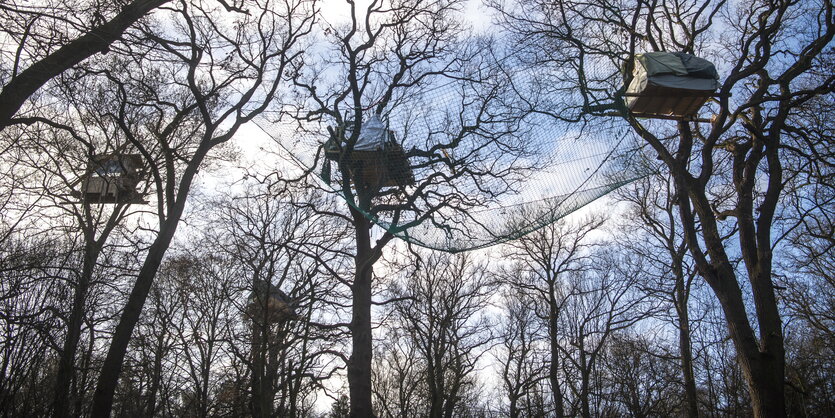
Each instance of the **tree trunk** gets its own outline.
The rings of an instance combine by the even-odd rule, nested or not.
[[[759,417],[785,417],[784,380],[785,367],[784,354],[782,345],[769,347],[766,341],[762,342],[762,347],[758,343],[749,323],[742,304],[741,293],[736,304],[722,303],[728,323],[731,338],[737,352],[738,361],[745,377],[749,392],[754,416]],[[726,301],[730,299],[719,293],[728,291],[718,282],[715,287],[722,290],[717,291],[720,301]],[[734,276],[715,278],[711,281],[722,281],[735,280]],[[768,340],[769,330],[764,329],[760,332],[766,336],[764,340]]]
[[[69,394],[74,372],[75,358],[81,334],[81,329],[85,312],[85,304],[96,261],[101,251],[101,246],[95,242],[88,242],[85,247],[83,264],[81,273],[76,284],[70,316],[67,326],[67,334],[59,360],[58,370],[56,374],[55,391],[53,402],[53,416],[57,418],[68,417],[71,413],[70,409]],[[98,242],[103,242],[103,238]]]
[[[429,394],[430,407],[429,414],[429,418],[443,418],[444,391],[445,393],[443,378],[442,359],[439,351],[432,353],[430,348],[430,355],[432,359],[427,368],[427,379]],[[441,339],[440,334],[433,338]],[[439,341],[429,343],[434,343],[439,344]],[[436,345],[435,350],[440,350]]]
[[[158,270],[175,234],[184,210],[190,187],[203,160],[211,147],[205,140],[198,148],[189,164],[184,170],[175,195],[169,201],[167,217],[161,218],[158,235],[150,247],[127,302],[114,332],[108,352],[103,363],[93,398],[91,416],[95,418],[110,416],[116,387],[120,376],[124,359],[132,333],[140,317],[144,305]],[[169,183],[175,179],[169,178]],[[174,189],[172,184],[170,190]]]
[[[581,385],[579,396],[579,400],[581,408],[581,416],[584,418],[591,418],[590,403],[590,390],[591,370],[591,366],[587,360],[584,348],[584,344],[582,344],[578,347],[580,351]]]
[[[160,389],[163,376],[163,369],[162,362],[164,354],[164,350],[165,334],[161,333],[157,338],[153,370],[152,375],[152,379],[148,393],[146,412],[148,416],[154,416],[156,411],[156,405],[158,393]]]
[[[785,417],[784,381],[785,361],[782,327],[771,280],[770,216],[762,211],[755,233],[751,216],[753,209],[753,188],[747,188],[737,169],[747,154],[741,153],[734,156],[734,180],[738,193],[736,214],[739,227],[739,244],[753,294],[761,341],[759,341],[750,321],[735,268],[729,259],[714,211],[705,191],[706,185],[688,174],[686,169],[692,151],[693,137],[688,122],[679,122],[680,143],[674,161],[670,165],[679,199],[679,210],[688,247],[700,273],[710,286],[720,302],[749,392],[754,415],[758,417]],[[780,168],[769,160],[770,182],[777,178],[779,184]],[[701,240],[696,236],[696,214],[701,226]],[[775,198],[775,191],[770,183],[768,197]],[[708,259],[700,247],[704,244]],[[757,159],[750,155],[746,158]]]
[[[154,9],[171,0],[136,0],[123,8],[121,12],[112,19],[94,28],[85,34],[58,49],[41,60],[36,62],[25,70],[13,77],[0,93],[0,130],[7,126],[10,120],[30,96],[48,81],[87,58],[97,53],[107,51],[108,47],[120,37],[134,23]]]
[[[266,372],[268,331],[265,330],[265,315],[255,315],[252,319],[252,372],[251,386],[252,396],[251,400],[252,416],[258,418],[269,417],[271,412],[268,405],[265,404],[266,392]]]
[[[565,413],[564,405],[564,401],[559,383],[559,343],[557,335],[557,322],[558,310],[556,301],[553,300],[554,294],[553,286],[551,286],[551,296],[552,300],[549,301],[549,305],[548,331],[550,350],[550,360],[548,376],[551,387],[556,417],[563,417]]]
[[[168,221],[161,229],[158,238],[150,248],[146,259],[141,269],[114,333],[107,355],[104,361],[94,395],[91,416],[96,417],[106,417],[110,416],[113,400],[129,342],[134,328],[139,319],[141,312],[157,271],[174,234],[176,227],[176,221],[173,226]]]
[[[677,187],[681,196],[689,195],[690,199],[681,199],[679,205],[684,225],[695,225],[690,207],[691,198],[702,222],[705,247],[711,258],[709,263],[703,256],[693,229],[686,226],[688,245],[697,262],[700,274],[705,278],[720,302],[737,355],[739,364],[743,372],[749,390],[753,411],[756,417],[785,417],[784,380],[785,365],[782,332],[775,302],[772,310],[760,303],[757,304],[757,316],[760,320],[760,333],[763,337],[762,346],[758,341],[747,315],[745,304],[735,271],[724,250],[711,209],[705,198],[694,191],[692,186],[682,179],[677,179]],[[765,279],[758,277],[751,277],[752,283]]]
[[[689,301],[689,287],[683,269],[681,258],[684,254],[676,251],[676,248],[670,248],[670,253],[673,258],[672,268],[676,279],[674,299],[674,305],[677,313],[679,336],[679,347],[681,359],[681,365],[685,392],[686,414],[689,418],[698,418],[698,407],[697,390],[694,376],[691,337],[689,322],[688,299]]]
[[[512,418],[519,418],[520,416],[517,405],[518,401],[518,397],[515,395],[511,395],[509,398],[509,417]]]
[[[372,348],[371,310],[372,294],[372,280],[374,257],[371,245],[370,230],[371,226],[369,221],[358,211],[352,208],[356,238],[355,275],[352,287],[352,305],[353,309],[351,325],[352,339],[352,350],[347,369],[350,397],[350,417],[363,418],[373,416],[371,382]]]
[[[678,298],[676,310],[679,310],[678,320],[679,336],[679,345],[685,393],[687,417],[691,418],[698,418],[698,405],[697,392],[693,368],[693,362],[689,321],[689,315],[687,307],[687,299]]]
[[[583,418],[592,418],[590,410],[590,378],[584,370],[583,374],[581,390],[580,397],[581,409],[581,413]]]

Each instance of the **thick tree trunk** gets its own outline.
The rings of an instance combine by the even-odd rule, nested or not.
[[[709,239],[705,241],[709,252],[714,252],[712,265],[700,266],[700,272],[711,287],[719,300],[728,325],[729,333],[737,353],[738,361],[746,380],[755,417],[785,417],[784,384],[785,363],[781,323],[774,303],[773,309],[757,309],[756,313],[761,325],[760,333],[763,337],[762,342],[758,342],[754,331],[749,321],[744,301],[733,266],[724,254],[724,248],[717,248]],[[762,280],[757,277],[751,280]]]
[[[96,417],[106,417],[110,415],[116,388],[133,329],[138,321],[145,301],[149,293],[152,283],[175,232],[179,215],[173,218],[169,218],[162,227],[156,240],[150,248],[147,256],[138,276],[115,331],[106,357],[103,363],[94,395],[91,416]]]
[[[752,353],[752,370],[746,373],[746,378],[750,373],[749,390],[751,394],[752,404],[755,416],[762,417],[775,417],[786,416],[785,401],[785,352],[782,326],[771,282],[770,260],[766,272],[754,272],[752,282],[767,282],[767,289],[758,291],[755,284],[754,296],[760,333],[760,342],[759,349]]]
[[[509,417],[512,418],[519,418],[520,414],[517,405],[518,401],[518,397],[514,395],[509,398]]]
[[[443,360],[438,345],[442,344],[441,339],[443,335],[436,335],[436,341],[430,343],[435,345],[430,351],[427,358],[431,358],[431,362],[427,365],[427,381],[429,393],[430,408],[429,413],[429,418],[443,418],[444,395],[445,391],[444,379],[442,367]],[[433,354],[432,350],[437,350]],[[442,334],[441,330],[438,334]]]
[[[590,371],[584,370],[583,369],[582,374],[580,397],[581,413],[583,418],[592,418],[590,404],[591,400],[590,399]]]
[[[754,417],[785,417],[784,380],[785,367],[782,337],[779,344],[769,345],[767,341],[758,344],[743,308],[741,294],[736,297],[728,298],[726,286],[716,282],[717,295],[721,301],[736,299],[736,303],[722,303],[728,323],[731,338],[737,351],[737,357],[747,384],[751,401]],[[735,276],[717,277],[713,281],[722,281],[735,280]],[[764,341],[769,339],[770,330],[764,329],[760,333],[765,336]],[[762,316],[762,311],[757,313]],[[781,331],[778,335],[783,336]]]
[[[202,145],[196,152],[190,164],[185,170],[179,183],[179,187],[165,219],[161,222],[158,235],[150,247],[127,302],[114,332],[108,352],[102,366],[93,399],[91,414],[94,418],[110,416],[116,388],[121,372],[124,359],[132,333],[140,317],[143,307],[160,266],[174,236],[185,207],[186,199],[195,175],[209,148]]]
[[[252,392],[251,405],[253,417],[261,418],[266,417],[270,417],[272,413],[271,408],[272,405],[271,398],[269,404],[267,398],[269,379],[267,378],[268,346],[269,337],[267,328],[264,324],[265,318],[259,318],[257,314],[252,320],[252,371],[251,390]]]
[[[710,285],[720,302],[737,355],[739,364],[743,372],[749,391],[754,415],[758,417],[785,417],[784,383],[785,363],[781,323],[776,308],[776,301],[771,307],[766,303],[758,303],[756,313],[760,323],[760,333],[763,337],[762,343],[758,342],[754,331],[749,321],[744,301],[734,268],[725,253],[713,220],[713,216],[708,204],[701,202],[697,209],[705,229],[705,245],[711,257],[711,263],[706,263],[703,258],[699,266],[700,273]],[[684,198],[680,205],[683,219],[692,219],[688,202]],[[690,241],[691,252],[700,251],[692,231]],[[753,277],[752,282],[766,279]],[[682,183],[680,190],[689,190]],[[701,254],[694,254],[698,260]]]
[[[686,169],[692,151],[693,137],[688,122],[679,122],[679,150],[670,166],[679,198],[679,210],[688,247],[701,275],[711,287],[720,302],[749,392],[754,415],[758,417],[785,417],[784,381],[785,367],[784,339],[771,277],[770,216],[762,211],[754,233],[753,212],[753,190],[740,175],[739,166],[749,164],[745,158],[755,160],[754,151],[748,150],[734,156],[734,181],[738,192],[736,214],[739,227],[739,242],[755,303],[755,312],[759,327],[760,342],[751,324],[736,271],[725,250],[725,243],[719,230],[717,218],[705,191],[706,184],[690,176]],[[771,171],[770,182],[780,178],[779,162],[768,161]],[[768,198],[776,199],[776,190],[771,183]],[[696,231],[696,214],[701,228],[700,235]],[[702,242],[706,251],[701,248]]]
[[[121,37],[125,30],[151,11],[171,0],[135,0],[123,8],[121,12],[112,19],[94,28],[85,34],[65,45],[29,67],[13,78],[5,85],[0,93],[0,130],[6,127],[11,119],[27,99],[48,81],[87,58],[97,53],[106,51],[111,44]]]
[[[352,353],[348,363],[347,374],[349,384],[350,400],[350,416],[357,418],[373,417],[371,382],[372,348],[371,307],[372,297],[372,280],[374,256],[371,245],[370,230],[370,222],[360,213],[352,208],[356,238],[355,274],[352,292],[353,311],[351,324],[352,340]]]

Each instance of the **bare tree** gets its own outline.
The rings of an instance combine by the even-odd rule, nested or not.
[[[398,417],[403,418],[424,416],[429,409],[427,396],[423,396],[426,392],[426,380],[423,375],[421,357],[418,352],[418,348],[411,340],[405,330],[395,327],[389,327],[376,348],[373,373],[374,407],[379,417]]]
[[[423,380],[422,391],[417,395],[423,397],[426,410],[420,413],[430,417],[446,417],[459,416],[466,411],[467,406],[463,401],[476,383],[474,374],[477,362],[494,338],[490,331],[491,323],[483,313],[496,286],[494,278],[486,272],[485,266],[476,264],[467,256],[450,256],[435,253],[417,260],[414,266],[398,281],[393,284],[391,296],[398,301],[394,302],[392,319],[395,323],[394,327],[408,337],[410,344],[414,346],[419,378]]]
[[[245,289],[247,301],[241,307],[244,327],[238,327],[247,338],[237,341],[250,349],[235,348],[235,353],[246,366],[250,379],[251,407],[252,416],[303,415],[310,407],[308,396],[340,368],[327,366],[327,360],[334,351],[333,342],[343,335],[339,327],[330,324],[339,316],[338,301],[346,296],[339,291],[340,282],[333,277],[338,265],[346,263],[346,225],[335,223],[325,210],[334,203],[317,191],[306,187],[293,187],[275,196],[259,183],[249,184],[239,196],[225,201],[214,201],[212,206],[219,209],[209,228],[214,234],[212,246],[236,265]]]
[[[350,215],[346,217],[355,230],[355,271],[350,285],[352,293],[352,352],[347,366],[352,416],[372,416],[372,364],[373,350],[371,317],[373,268],[397,230],[403,230],[425,222],[454,230],[462,227],[450,220],[460,217],[466,218],[468,209],[480,206],[513,187],[519,178],[512,177],[527,144],[507,134],[512,128],[514,116],[497,101],[508,86],[502,82],[502,73],[488,65],[490,45],[465,41],[458,13],[465,2],[456,0],[423,1],[403,0],[388,2],[374,0],[361,11],[355,2],[347,1],[349,20],[344,26],[326,27],[324,31],[333,45],[322,61],[300,69],[296,83],[307,98],[293,117],[307,121],[327,120],[344,151],[336,162],[336,172],[340,174],[336,187],[348,203]],[[398,134],[413,148],[404,150],[407,168],[414,173],[414,183],[388,187],[375,180],[352,174],[364,170],[352,162],[351,153],[363,129],[363,123],[373,116],[399,113],[406,122]],[[444,114],[437,120],[415,120],[423,129],[414,129],[411,110],[437,104]],[[468,93],[443,104],[433,102],[432,88],[451,83],[456,91]],[[389,220],[392,227],[371,239],[374,218]]]
[[[677,381],[679,372],[676,366],[674,357],[665,352],[665,347],[654,347],[655,343],[653,336],[631,335],[627,332],[614,335],[608,344],[605,365],[606,395],[624,407],[617,413],[634,417],[673,416],[681,410],[680,392]]]
[[[69,298],[68,287],[62,282],[73,274],[71,269],[63,268],[64,265],[73,265],[79,262],[79,249],[70,242],[56,239],[48,240],[38,237],[25,239],[14,234],[7,238],[0,249],[0,274],[3,278],[0,290],[0,369],[3,377],[0,381],[0,408],[10,415],[49,415],[49,398],[44,396],[44,390],[51,385],[55,376],[54,366],[63,333],[61,320],[66,311],[60,305]]]
[[[600,405],[604,399],[599,396],[601,375],[607,343],[617,332],[628,328],[652,313],[651,305],[646,304],[646,296],[633,290],[638,277],[642,273],[639,266],[631,265],[627,257],[599,251],[595,256],[594,269],[567,274],[562,285],[562,314],[557,320],[557,330],[567,343],[558,346],[563,358],[567,386],[573,395],[571,415],[591,416],[601,414],[603,410]]]
[[[782,323],[777,303],[772,272],[773,225],[784,187],[784,166],[781,156],[787,132],[794,130],[790,116],[803,104],[832,91],[834,79],[822,60],[835,34],[833,4],[828,1],[780,1],[743,5],[722,1],[672,1],[619,3],[607,0],[546,2],[536,0],[515,2],[518,8],[497,4],[505,23],[531,47],[529,58],[539,65],[555,65],[562,71],[554,88],[572,97],[565,113],[576,119],[620,116],[658,155],[674,178],[683,230],[691,254],[700,273],[719,298],[749,388],[755,416],[783,415],[785,362]],[[622,87],[630,81],[633,58],[637,52],[668,50],[701,53],[716,59],[724,74],[717,101],[709,107],[714,116],[708,125],[681,120],[675,127],[634,118],[622,104]],[[739,247],[745,272],[738,274],[730,250]],[[750,317],[742,286],[752,293],[754,305]],[[729,234],[722,228],[732,222],[739,233]],[[620,69],[626,69],[624,81]]]
[[[787,375],[790,413],[800,415],[813,411],[825,415],[833,410],[831,390],[824,382],[829,381],[835,367],[830,352],[835,343],[835,250],[835,210],[833,204],[835,197],[835,151],[831,127],[835,113],[830,97],[821,97],[800,108],[793,117],[795,129],[789,132],[784,158],[792,162],[787,165],[787,205],[782,214],[791,228],[784,245],[777,247],[782,257],[778,262],[781,285],[785,288],[781,296],[785,307],[787,343]]]
[[[575,224],[561,221],[546,226],[508,245],[506,255],[518,265],[504,275],[510,284],[533,299],[537,315],[545,324],[549,349],[548,376],[554,410],[558,416],[564,416],[567,412],[564,400],[564,389],[560,383],[559,377],[562,366],[560,360],[561,342],[559,322],[564,310],[566,280],[568,275],[580,273],[592,267],[591,263],[592,249],[595,244],[589,235],[601,227],[605,219],[599,216],[591,216]]]
[[[631,204],[621,226],[622,233],[618,242],[629,251],[644,260],[647,266],[647,282],[642,286],[651,297],[657,297],[672,307],[673,313],[672,321],[678,332],[678,340],[680,363],[688,416],[692,418],[698,418],[698,403],[696,382],[693,367],[693,354],[691,338],[691,322],[688,304],[697,272],[687,253],[687,244],[679,227],[680,221],[677,216],[674,186],[669,178],[663,175],[658,175],[639,180],[636,184],[618,192],[619,198]]]
[[[85,318],[92,309],[89,298],[94,286],[94,278],[102,270],[99,260],[111,237],[123,233],[124,219],[137,213],[136,207],[131,205],[134,200],[117,201],[112,204],[104,204],[86,192],[86,183],[102,169],[92,164],[98,156],[120,154],[119,144],[127,142],[118,125],[110,116],[116,106],[98,94],[96,83],[83,78],[70,85],[57,82],[55,89],[63,92],[66,99],[35,115],[23,118],[29,125],[2,132],[14,149],[3,156],[13,156],[13,166],[18,172],[27,174],[26,197],[18,194],[17,199],[36,201],[37,211],[27,211],[30,222],[36,219],[43,223],[49,222],[54,229],[65,230],[67,235],[81,241],[83,249],[80,262],[69,283],[73,293],[66,325],[66,335],[60,351],[53,400],[53,415],[58,417],[71,415],[70,391],[74,375],[77,351]]]
[[[165,65],[171,78],[151,77],[137,79],[126,73],[102,72],[122,106],[113,116],[134,148],[149,164],[150,180],[156,195],[157,230],[140,269],[134,285],[114,332],[112,341],[101,370],[94,400],[93,414],[103,416],[109,414],[116,385],[130,338],[163,257],[170,244],[182,216],[192,183],[210,151],[229,140],[241,125],[265,109],[278,92],[286,66],[298,56],[297,43],[310,29],[313,19],[310,1],[282,3],[271,10],[253,2],[236,12],[240,25],[229,19],[219,19],[211,6],[202,2],[181,2],[165,16],[177,22],[178,31],[164,31],[147,26],[143,28],[143,37],[151,42],[136,45],[136,49],[127,59],[135,66],[156,75],[160,65]],[[149,123],[138,123],[137,118]]]
[[[176,404],[180,380],[174,377],[179,352],[182,348],[176,332],[176,323],[183,308],[182,304],[188,295],[177,289],[176,281],[185,281],[189,278],[177,278],[176,258],[171,262],[163,263],[149,294],[149,302],[136,329],[135,334],[131,342],[131,357],[126,368],[135,370],[122,378],[122,382],[133,379],[140,380],[135,385],[143,388],[142,392],[133,395],[137,408],[132,411],[124,411],[117,415],[127,415],[131,414],[149,416],[172,413]],[[116,411],[121,410],[125,400],[129,395],[124,397],[117,394]]]
[[[547,379],[550,383],[551,368],[546,360],[550,358],[548,345],[543,342],[551,340],[542,336],[548,334],[544,329],[546,324],[536,315],[535,302],[523,291],[511,287],[510,294],[504,300],[506,313],[503,319],[503,326],[498,336],[501,343],[501,351],[497,358],[501,364],[501,375],[503,382],[503,387],[509,402],[507,414],[513,418],[524,416],[546,417],[552,408],[546,401],[543,392],[548,392],[542,383]],[[547,374],[541,370],[550,370]]]

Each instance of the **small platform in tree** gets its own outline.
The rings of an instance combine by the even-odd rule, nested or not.
[[[626,105],[633,115],[639,117],[670,119],[690,119],[695,117],[698,111],[714,93],[719,86],[718,75],[713,64],[708,61],[686,53],[651,52],[636,55],[634,61],[633,78],[624,95]]]
[[[275,323],[282,322],[293,319],[297,317],[293,301],[282,291],[276,286],[270,283],[263,281],[259,281],[250,296],[246,310],[247,316],[257,321],[264,320],[270,323]]]
[[[414,184],[414,176],[405,152],[392,130],[388,130],[376,114],[363,124],[362,130],[352,150],[348,151],[347,141],[351,134],[351,123],[331,130],[331,136],[324,146],[326,158],[334,162],[346,164],[350,172],[352,182],[358,182],[372,188],[408,186]]]
[[[147,203],[143,198],[142,194],[137,190],[137,186],[144,176],[142,169],[142,159],[140,154],[102,154],[93,156],[88,164],[87,173],[81,182],[79,190],[73,192],[74,196],[85,202],[95,204],[115,204],[119,203],[142,204]]]

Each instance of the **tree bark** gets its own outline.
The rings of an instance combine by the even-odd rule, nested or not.
[[[357,418],[373,417],[371,381],[372,347],[371,309],[372,295],[372,281],[374,254],[371,245],[370,231],[371,225],[362,213],[353,208],[351,210],[354,221],[356,243],[355,270],[354,282],[352,286],[352,305],[353,309],[351,325],[352,339],[352,350],[347,369],[350,397],[350,416]]]
[[[126,6],[111,20],[95,27],[90,31],[60,48],[13,77],[0,93],[0,130],[8,126],[11,119],[27,99],[48,81],[87,58],[99,52],[106,52],[111,44],[120,38],[124,31],[152,10],[170,0],[135,0]]]
[[[559,342],[557,332],[557,323],[558,309],[554,293],[555,291],[552,283],[551,288],[549,306],[548,330],[550,350],[550,360],[548,376],[551,387],[556,417],[561,417],[565,416],[564,401],[559,382]]]
[[[684,278],[680,270],[676,273],[677,277],[676,298],[676,308],[678,315],[679,343],[679,347],[681,358],[681,363],[684,385],[687,416],[690,418],[698,418],[698,407],[697,390],[694,376],[691,337],[689,322],[689,314],[687,305],[688,297],[685,287]]]
[[[254,315],[252,319],[252,354],[251,405],[253,417],[261,418],[271,416],[271,403],[266,404],[268,379],[266,377],[266,369],[268,345],[269,337],[266,322],[265,314],[260,315]]]
[[[132,332],[138,320],[156,274],[176,229],[176,222],[172,226],[167,221],[160,231],[158,238],[151,247],[144,263],[141,269],[115,331],[106,357],[104,361],[94,395],[91,416],[96,417],[109,417],[110,415],[116,388]]]
[[[581,414],[583,418],[592,418],[590,404],[591,401],[590,396],[591,392],[590,388],[591,372],[591,367],[587,362],[585,353],[582,351],[584,347],[580,346],[581,354],[581,383],[580,398],[579,400],[581,408]]]

